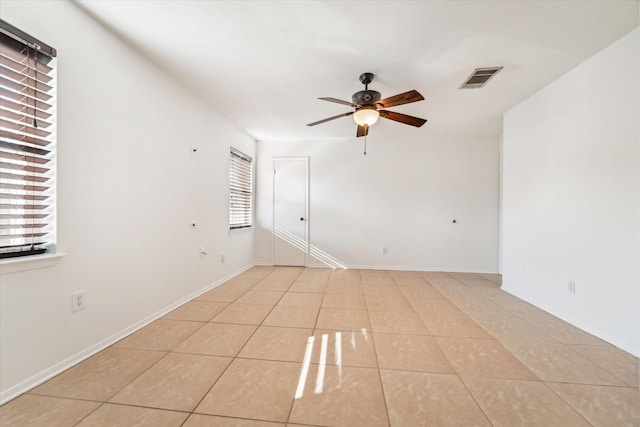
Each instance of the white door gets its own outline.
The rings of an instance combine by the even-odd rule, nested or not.
[[[307,262],[307,255],[309,251],[308,236],[308,170],[309,158],[274,158],[274,178],[273,205],[274,209],[273,220],[273,265],[292,266],[305,266]]]

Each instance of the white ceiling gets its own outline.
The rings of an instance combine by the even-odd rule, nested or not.
[[[483,1],[309,1],[111,0],[77,0],[78,5],[168,72],[257,140],[355,139],[356,124],[348,117],[309,128],[307,123],[349,111],[349,107],[317,100],[318,97],[333,97],[350,101],[352,93],[364,89],[357,76],[366,71],[377,75],[369,88],[381,92],[383,98],[413,89],[418,90],[427,101],[391,108],[396,111],[428,119],[428,123],[419,129],[383,119],[371,129],[369,137],[420,138],[428,134],[500,134],[503,113],[637,26],[639,21],[639,0]],[[503,70],[482,89],[462,90],[457,89],[475,67],[504,66]]]

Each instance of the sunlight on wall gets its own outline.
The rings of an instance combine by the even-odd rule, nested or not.
[[[302,251],[305,252],[309,249],[309,254],[333,269],[339,268],[342,269],[348,268],[338,260],[320,249],[312,245],[307,246],[307,242],[303,239],[279,227],[275,227],[273,233],[277,237],[281,239]]]

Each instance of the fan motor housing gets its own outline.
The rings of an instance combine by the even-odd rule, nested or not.
[[[373,90],[364,90],[355,93],[352,97],[352,103],[363,106],[370,106],[376,103],[381,100],[381,93]]]

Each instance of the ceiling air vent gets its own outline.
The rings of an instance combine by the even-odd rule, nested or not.
[[[491,67],[487,68],[476,68],[460,87],[460,89],[468,89],[481,88],[493,77],[504,67]]]

